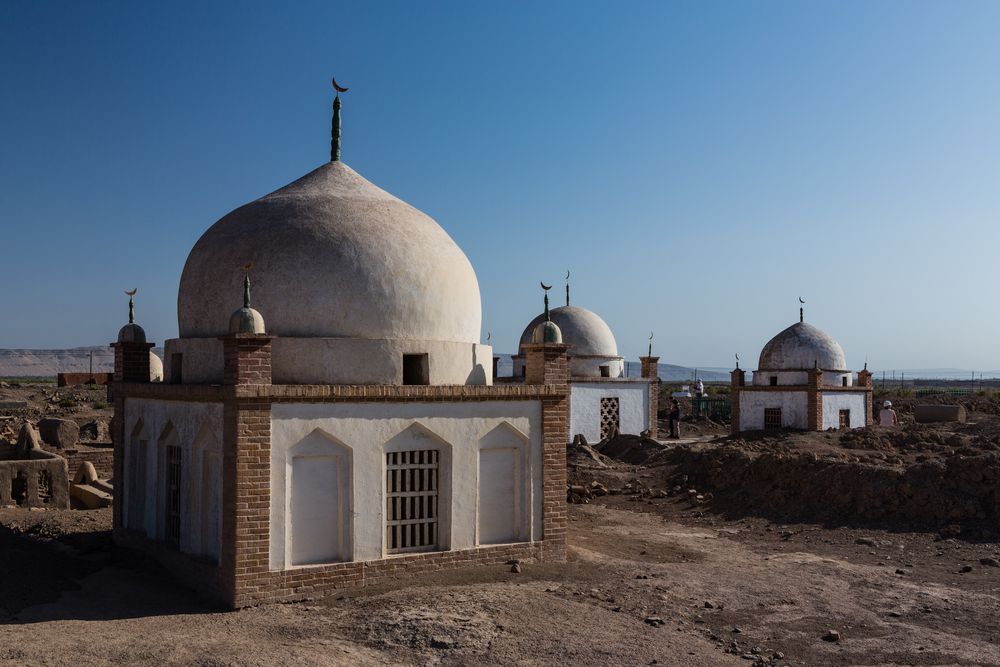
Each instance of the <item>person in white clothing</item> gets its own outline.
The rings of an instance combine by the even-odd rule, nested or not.
[[[878,422],[880,426],[898,426],[899,423],[897,413],[893,410],[891,401],[885,400],[878,417]]]

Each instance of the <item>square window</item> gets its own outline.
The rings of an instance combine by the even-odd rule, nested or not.
[[[601,377],[610,377],[610,367],[607,365],[601,365],[599,368]]]
[[[770,376],[769,380],[770,386],[778,386],[778,377],[776,376]]]
[[[403,385],[429,385],[429,369],[428,354],[403,354]]]

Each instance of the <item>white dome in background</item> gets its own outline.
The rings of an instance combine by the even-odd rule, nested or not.
[[[608,357],[618,357],[617,343],[611,329],[602,318],[592,311],[575,306],[563,306],[550,309],[550,318],[558,327],[562,335],[562,342],[571,346],[568,351],[569,356],[585,355]],[[544,312],[532,320],[523,331],[519,346],[532,343],[533,334],[536,328],[545,319]]]
[[[370,183],[341,161],[327,163],[294,182],[226,215],[203,234],[186,259],[178,295],[178,318],[180,338],[211,338],[228,334],[230,317],[240,306],[240,267],[253,262],[253,306],[266,318],[268,334],[280,337],[313,337],[440,341],[478,344],[481,325],[480,291],[475,273],[463,251],[432,218]]]
[[[758,367],[758,371],[787,370],[807,370],[815,367],[829,371],[848,371],[844,352],[839,343],[823,331],[807,323],[798,322],[779,333],[765,345],[760,355]]]
[[[153,382],[163,382],[164,370],[162,360],[150,350],[149,355],[150,381]]]

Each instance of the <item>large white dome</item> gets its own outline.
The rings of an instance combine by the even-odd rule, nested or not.
[[[231,212],[205,231],[188,256],[181,279],[177,303],[180,338],[206,338],[227,335],[230,315],[242,305],[242,266],[252,261],[253,307],[263,313],[269,334],[284,337],[308,337],[421,340],[478,343],[481,324],[481,300],[476,274],[464,253],[432,218],[370,183],[340,161],[327,163],[287,186]]]
[[[551,320],[561,329],[563,342],[571,346],[567,352],[572,356],[587,356],[618,357],[618,352],[615,337],[606,322],[594,312],[575,306],[561,306],[550,310]],[[544,314],[540,314],[527,325],[520,339],[520,346],[532,343],[532,335],[537,325],[544,320]]]
[[[837,341],[821,330],[805,322],[798,322],[779,333],[764,346],[759,359],[758,370],[807,370],[815,367],[829,371],[847,371],[847,364],[843,350]]]

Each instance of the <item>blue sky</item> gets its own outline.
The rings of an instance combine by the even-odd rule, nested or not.
[[[879,368],[1000,368],[1000,310],[996,297],[1000,200],[1000,50],[996,44],[1000,3],[839,2],[427,3],[239,3],[17,2],[0,3],[0,71],[4,85],[0,115],[1,347],[60,347],[108,343],[127,315],[122,289],[138,286],[137,319],[157,343],[176,335],[176,290],[186,253],[204,230],[225,213],[302,175],[328,158],[331,73],[351,87],[344,100],[344,160],[370,180],[435,217],[471,258],[481,285],[485,323],[499,351],[512,351],[523,326],[540,308],[539,279],[556,282],[571,268],[575,304],[597,311],[612,325],[624,356],[642,353],[650,329],[664,362],[705,366],[730,366],[734,352],[753,360],[769,337],[797,319],[797,296],[807,298],[807,318],[842,342],[851,365]]]

